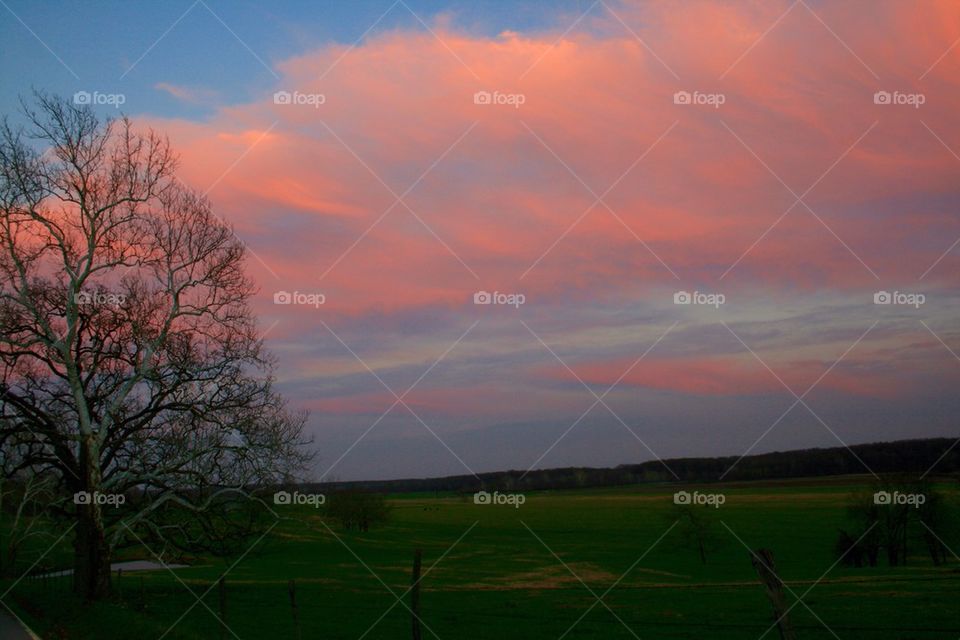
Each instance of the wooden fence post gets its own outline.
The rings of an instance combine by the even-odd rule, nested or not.
[[[411,599],[412,627],[412,636],[413,640],[421,640],[421,631],[419,606],[421,567],[422,554],[420,549],[415,549],[412,574]]]
[[[752,563],[764,587],[767,596],[773,609],[773,616],[775,623],[778,628],[781,640],[798,640],[789,620],[787,604],[783,588],[783,582],[776,572],[773,553],[770,549],[759,549],[752,554]]]
[[[302,640],[302,634],[298,616],[298,609],[296,599],[296,584],[294,579],[288,580],[288,591],[296,636],[297,640]]]

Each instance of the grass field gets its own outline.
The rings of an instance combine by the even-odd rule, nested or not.
[[[957,638],[960,634],[960,564],[954,556],[946,567],[934,567],[918,546],[906,566],[853,569],[834,565],[833,543],[838,527],[844,526],[846,496],[860,487],[846,479],[712,486],[707,491],[723,491],[727,502],[715,511],[718,543],[704,566],[696,552],[680,545],[672,501],[673,486],[530,493],[522,506],[478,505],[460,497],[393,495],[391,523],[366,533],[346,532],[332,522],[326,524],[315,509],[298,507],[280,511],[283,519],[241,559],[212,559],[186,569],[125,575],[118,583],[116,601],[83,609],[68,593],[67,580],[22,580],[7,599],[43,637],[76,639],[221,638],[221,627],[211,612],[220,607],[216,578],[232,564],[226,579],[228,639],[297,638],[288,595],[288,581],[294,578],[303,639],[410,638],[411,616],[406,607],[414,548],[423,549],[422,603],[423,638],[458,639],[555,638],[759,638],[772,625],[771,609],[751,564],[748,548],[772,548],[781,575],[791,590],[790,602],[802,597],[789,614],[800,639]],[[954,485],[940,485],[955,505],[958,496]],[[778,638],[775,628],[764,637]],[[946,541],[956,551],[956,539]]]

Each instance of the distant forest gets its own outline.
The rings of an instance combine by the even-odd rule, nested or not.
[[[957,474],[960,470],[960,447],[953,448],[957,441],[949,438],[930,438],[852,445],[849,450],[843,447],[806,449],[747,456],[737,462],[737,456],[710,458],[679,458],[606,468],[571,467],[537,470],[526,472],[515,470],[479,474],[480,481],[472,475],[378,481],[334,482],[311,484],[311,488],[318,490],[358,489],[380,492],[473,492],[478,490],[525,491],[615,486],[664,482],[705,483],[716,482],[736,462],[732,470],[724,477],[724,481],[769,480],[868,473],[867,466],[877,474],[924,474],[933,467],[932,473],[938,476]],[[677,475],[676,479],[667,467]]]

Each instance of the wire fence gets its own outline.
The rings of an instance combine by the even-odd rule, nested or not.
[[[290,607],[291,625],[297,629],[292,637],[301,637],[301,626],[316,626],[318,617],[328,620],[329,616],[338,614],[369,620],[370,624],[379,619],[396,599],[384,590],[381,598],[377,591],[359,590],[347,612],[330,610],[328,595],[341,588],[304,579],[269,582],[188,581],[198,593],[208,592],[207,598],[219,601],[219,610],[226,620],[229,599],[242,596],[245,601],[254,593],[257,602],[287,602]],[[450,606],[451,595],[466,593],[475,598],[478,592],[425,586],[421,592],[422,603],[418,614],[429,626],[439,629],[452,625],[462,634],[464,624],[486,626],[500,622],[513,627],[557,619],[560,611],[546,607],[526,612],[519,608]],[[767,610],[758,613],[755,621],[672,620],[637,616],[641,611],[640,606],[609,603],[623,621],[598,608],[580,623],[585,626],[615,630],[625,624],[642,635],[642,631],[656,629],[682,631],[689,630],[691,637],[709,637],[711,631],[722,632],[743,631],[758,636],[771,628],[772,621]],[[172,576],[159,581],[147,572],[119,570],[112,573],[112,583],[117,600],[138,611],[147,612],[150,602],[162,597],[183,598],[190,603],[194,599]],[[815,634],[833,637],[835,633],[857,638],[859,633],[880,637],[886,634],[926,634],[956,637],[960,632],[960,626],[926,625],[851,624],[798,622],[792,626],[806,637]],[[22,589],[38,594],[67,594],[73,591],[73,571],[38,565],[20,580],[13,594]],[[397,603],[393,610],[380,624],[397,624],[400,618],[409,619],[409,611]],[[951,574],[942,576],[927,576],[923,579],[960,582],[960,576]],[[568,613],[572,623],[583,611],[572,612],[566,604],[557,602],[558,608]],[[550,590],[567,594],[583,590],[582,586]],[[405,592],[405,586],[391,585],[399,595]],[[595,599],[584,591],[583,598],[592,605]],[[624,592],[641,588],[624,585]],[[527,594],[544,590],[519,589]],[[732,585],[717,583],[716,588],[728,588]],[[430,601],[441,595],[443,603]],[[758,588],[758,584],[737,586]]]

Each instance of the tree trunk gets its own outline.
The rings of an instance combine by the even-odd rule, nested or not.
[[[74,593],[88,600],[97,600],[105,598],[110,592],[110,554],[107,542],[101,508],[96,497],[101,487],[101,478],[98,453],[92,437],[87,436],[81,444],[81,457],[84,473],[84,491],[88,499],[86,503],[76,504],[78,522],[74,542]]]
[[[89,600],[97,600],[106,597],[110,591],[110,558],[101,516],[97,505],[78,505],[78,522],[74,544],[75,555],[74,560],[74,591],[77,595]]]

